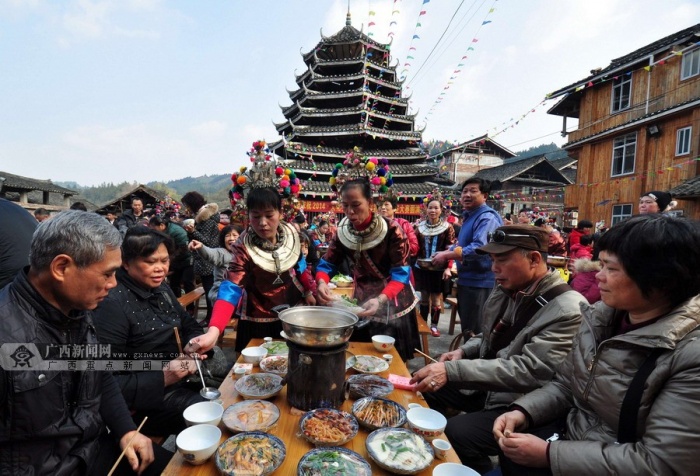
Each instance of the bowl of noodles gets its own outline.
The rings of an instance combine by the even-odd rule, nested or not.
[[[215,458],[216,465],[221,474],[229,476],[244,475],[255,475],[264,476],[270,474],[279,468],[286,456],[286,448],[283,442],[275,436],[261,432],[243,432],[232,437],[223,442],[216,451]]]
[[[365,397],[358,400],[353,404],[352,413],[356,418],[360,425],[370,430],[387,427],[402,427],[406,422],[406,411],[397,403],[388,399],[372,397]]]
[[[354,438],[358,431],[359,427],[357,420],[354,416],[346,412],[339,410],[324,408],[309,411],[303,415],[300,421],[300,433],[308,441],[316,446],[341,446]]]

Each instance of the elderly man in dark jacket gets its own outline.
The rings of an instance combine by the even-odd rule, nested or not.
[[[489,236],[489,242],[476,251],[491,254],[497,286],[487,300],[482,313],[483,325],[481,334],[469,340],[459,349],[442,355],[439,363],[432,364],[418,371],[413,379],[431,407],[444,411],[448,408],[469,412],[450,418],[445,431],[463,463],[482,473],[488,472],[491,465],[489,456],[498,454],[498,446],[492,435],[493,422],[516,399],[529,391],[540,387],[550,381],[558,364],[563,360],[571,348],[573,338],[581,322],[580,304],[586,302],[584,298],[565,284],[557,271],[549,271],[547,265],[548,234],[546,230],[528,225],[501,226]]]
[[[115,273],[121,264],[119,232],[99,215],[76,211],[67,211],[56,215],[39,226],[32,239],[30,266],[18,274],[14,281],[0,292],[0,343],[4,351],[0,356],[0,465],[3,474],[61,475],[104,474],[116,460],[120,447],[126,448],[126,460],[133,471],[141,473],[146,469],[158,475],[162,468],[148,467],[155,457],[150,439],[137,432],[116,382],[108,372],[82,370],[79,360],[77,370],[68,370],[69,363],[55,354],[62,348],[83,354],[98,344],[90,313],[116,284]]]

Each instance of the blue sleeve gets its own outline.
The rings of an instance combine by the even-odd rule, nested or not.
[[[402,266],[396,267],[391,268],[390,273],[390,277],[392,281],[396,281],[401,283],[405,285],[409,283],[410,270],[410,266]]]
[[[219,290],[217,298],[219,300],[224,300],[237,307],[241,298],[242,294],[242,289],[237,285],[228,280],[224,280],[221,284]]]
[[[326,273],[329,277],[333,277],[337,272],[337,266],[336,266],[322,258],[321,257],[315,271]]]

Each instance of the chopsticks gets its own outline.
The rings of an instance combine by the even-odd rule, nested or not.
[[[183,355],[183,350],[180,337],[179,332],[177,327],[175,327],[173,328],[177,344],[179,352],[179,355]]]
[[[427,358],[431,360],[431,361],[435,363],[439,363],[437,360],[428,355],[417,349],[414,349],[414,351]]]
[[[124,448],[116,461],[109,472],[107,476],[112,476],[112,475],[123,457],[124,457],[125,453],[130,446],[133,440],[147,421],[148,417],[146,416],[141,423]],[[176,336],[177,334],[177,327],[176,329]]]

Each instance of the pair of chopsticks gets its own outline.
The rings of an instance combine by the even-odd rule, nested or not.
[[[437,360],[428,355],[417,349],[414,349],[414,351],[427,358],[431,360],[431,361],[435,363],[439,363]]]
[[[118,465],[124,456],[127,450],[131,445],[134,439],[140,431],[148,419],[147,415],[139,426],[136,431],[132,436],[114,464],[109,472],[107,476],[112,476]]]

